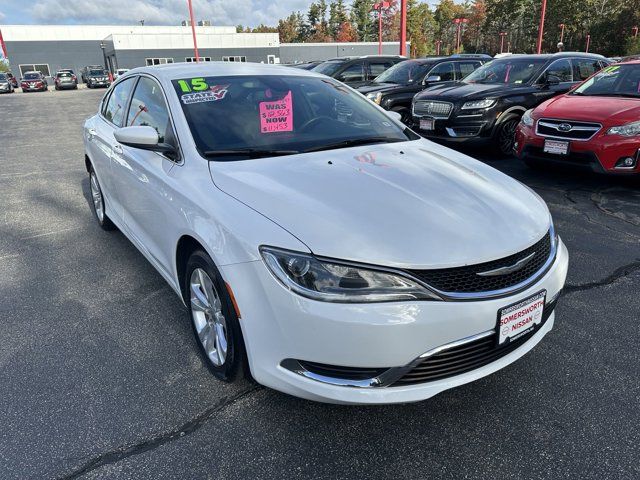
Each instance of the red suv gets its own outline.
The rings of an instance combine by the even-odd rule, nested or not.
[[[518,156],[530,166],[536,166],[546,162],[552,162],[587,167],[598,172],[614,174],[625,174],[640,173],[640,60],[611,65],[591,77],[567,94],[548,100],[532,110],[525,112],[517,129],[515,149]]]

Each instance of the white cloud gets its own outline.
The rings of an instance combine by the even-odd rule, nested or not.
[[[126,0],[112,0],[108,2],[97,2],[93,0],[37,0],[29,12],[34,22],[43,23],[60,23],[131,24],[143,19],[147,25],[179,25],[181,21],[188,18],[187,0],[148,0],[144,1]],[[261,23],[276,25],[279,18],[287,16],[290,12],[300,10],[305,12],[312,0],[193,0],[194,16],[199,20],[209,20],[215,25],[235,25],[239,24],[255,26]]]

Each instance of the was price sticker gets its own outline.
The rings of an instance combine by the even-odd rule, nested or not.
[[[260,102],[259,106],[260,124],[261,133],[272,133],[293,131],[292,94],[290,90],[282,99],[273,101]]]

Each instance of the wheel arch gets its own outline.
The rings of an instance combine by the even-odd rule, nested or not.
[[[85,152],[84,158],[85,162],[85,166],[87,173],[90,173],[92,167],[92,163],[91,160],[87,154]]]
[[[527,109],[522,106],[513,106],[503,111],[497,119],[492,129],[491,136],[493,137],[496,133],[501,124],[510,119],[515,117],[518,118],[522,116]]]

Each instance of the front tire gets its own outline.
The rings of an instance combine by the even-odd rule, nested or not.
[[[90,177],[90,187],[92,200],[93,210],[97,220],[102,229],[108,231],[115,229],[115,226],[106,214],[105,208],[104,197],[95,171],[91,168],[89,175]]]
[[[519,122],[519,117],[515,116],[512,116],[503,121],[498,127],[495,134],[494,139],[496,143],[497,152],[506,157],[513,155],[514,151],[513,151],[515,140],[515,134],[517,126]]]
[[[219,379],[226,382],[232,382],[238,374],[246,371],[246,355],[240,325],[233,304],[219,272],[209,255],[202,250],[198,250],[192,254],[188,260],[184,281],[185,299],[189,306],[192,322],[193,332],[201,354],[209,370]]]

